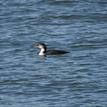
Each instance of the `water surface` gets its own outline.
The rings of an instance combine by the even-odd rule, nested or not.
[[[16,0],[1,0],[0,3],[0,106],[3,107],[39,107],[107,107],[107,44],[107,0],[52,0]],[[37,41],[42,41],[46,43],[49,48],[60,49],[65,50],[71,52],[67,54],[60,56],[49,56],[43,59],[37,55],[38,51],[31,46]]]

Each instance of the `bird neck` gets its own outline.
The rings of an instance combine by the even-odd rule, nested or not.
[[[42,48],[41,49],[39,55],[45,55],[46,53],[46,49]]]

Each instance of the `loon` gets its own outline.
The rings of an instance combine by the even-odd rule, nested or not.
[[[47,48],[46,44],[45,44],[41,42],[38,43],[34,46],[40,49],[39,55],[43,56],[48,55],[59,55],[69,53],[67,51],[61,50],[47,50]]]

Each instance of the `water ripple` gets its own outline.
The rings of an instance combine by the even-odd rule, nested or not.
[[[38,106],[41,107],[71,107],[69,106],[76,107],[80,106],[83,107],[106,107],[107,103],[105,94],[107,93],[107,87],[106,83],[107,79],[106,77],[107,63],[107,29],[107,1],[105,0],[102,1],[98,0],[95,1],[91,0],[53,0],[54,1],[46,0],[26,0],[18,1],[20,0],[15,0],[11,2],[9,0],[4,2],[5,1],[1,0],[0,3],[0,29],[1,27],[0,34],[0,91],[0,105],[4,107],[10,106],[13,107],[27,107],[25,106],[32,107]],[[34,48],[33,45],[39,41],[44,41],[48,46],[48,48],[60,49],[65,50],[70,52],[66,55],[58,56],[49,56],[42,58],[37,55],[39,50]]]

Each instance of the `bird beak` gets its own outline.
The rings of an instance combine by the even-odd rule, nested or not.
[[[39,45],[35,44],[31,47],[36,48],[38,48],[38,46]]]

